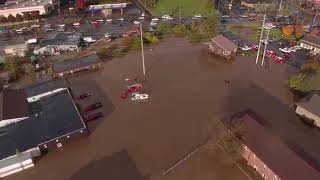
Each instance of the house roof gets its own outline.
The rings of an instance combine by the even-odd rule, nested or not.
[[[72,70],[83,67],[99,63],[101,63],[101,61],[97,55],[98,54],[89,54],[91,55],[84,56],[77,59],[72,60],[68,60],[61,63],[54,63],[53,65],[53,69],[54,73],[58,73],[67,71]]]
[[[211,42],[215,43],[216,44],[220,47],[224,49],[224,50],[231,51],[235,49],[236,48],[238,48],[237,45],[236,45],[231,41],[222,35],[217,35],[219,36],[216,36],[212,38],[211,37]]]
[[[46,39],[41,41],[39,46],[40,48],[52,45],[70,45],[79,46],[81,39],[81,34],[77,33],[57,33],[55,37],[52,39]]]
[[[16,154],[16,148],[21,152],[38,146],[38,145],[72,132],[86,128],[86,127],[75,105],[70,93],[67,89],[57,93],[53,96],[49,96],[41,99],[37,101],[27,104],[30,114],[28,118],[24,120],[4,126],[0,127],[0,160],[9,156]],[[31,89],[38,88],[37,86],[32,86]]]
[[[1,108],[0,116],[0,120],[11,119],[16,118],[27,117],[28,115],[28,108],[26,98],[24,94],[21,90],[4,90],[4,91],[0,93],[0,110]]]
[[[320,38],[319,36],[308,34],[310,35],[303,36],[305,37],[300,40],[301,42],[305,42],[313,45],[316,46],[320,47]]]
[[[301,157],[297,154],[286,144],[265,127],[255,117],[249,114],[245,114],[241,119],[242,125],[244,132],[243,143],[253,151],[267,166],[270,169],[282,179],[285,180],[299,180],[303,179],[314,180],[320,180],[320,172],[316,170],[312,167]]]
[[[311,97],[305,100],[299,101],[301,102],[296,103],[296,105],[301,107],[312,113],[317,116],[320,117],[320,96],[317,94],[313,94]]]

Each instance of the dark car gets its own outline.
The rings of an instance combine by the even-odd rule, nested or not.
[[[86,98],[91,96],[91,94],[89,93],[85,93],[80,95],[77,97],[78,100],[82,100]]]
[[[98,102],[93,104],[92,104],[88,106],[84,109],[84,112],[89,112],[102,107],[102,103]]]
[[[89,121],[97,120],[99,118],[103,117],[103,113],[102,112],[99,112],[86,116],[85,120],[88,122]]]

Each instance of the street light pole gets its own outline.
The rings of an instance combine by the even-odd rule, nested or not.
[[[317,6],[317,10],[313,19],[312,25],[314,25],[317,17],[319,8]]]
[[[258,63],[260,51],[262,36],[263,38],[263,32],[265,24],[266,18],[266,13],[264,16],[264,20],[263,20],[261,32],[259,41],[258,50],[256,58],[256,65]]]
[[[281,9],[283,0],[280,1],[278,12],[279,11],[280,13]]]
[[[143,71],[143,75],[145,75],[145,68],[144,53],[143,38],[143,37],[142,22],[141,24],[140,22],[140,32],[141,46],[142,60]]]
[[[262,60],[261,66],[265,65],[264,64],[264,62],[266,51],[269,38],[270,30],[272,29],[268,28],[267,31],[266,43],[265,43],[263,55]]]

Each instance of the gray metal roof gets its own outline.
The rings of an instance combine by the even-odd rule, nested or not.
[[[317,94],[313,94],[309,99],[301,101],[295,104],[298,106],[300,106],[308,111],[313,114],[319,117],[320,117],[320,96]]]
[[[0,128],[0,159],[16,154],[16,148],[21,152],[26,150],[37,146],[37,145],[61,136],[71,132],[85,128],[85,125],[75,106],[71,96],[69,92],[66,90],[54,95],[47,98],[42,99],[33,103],[29,103],[28,107],[30,114],[29,118]]]
[[[40,48],[42,47],[58,45],[68,45],[79,46],[81,39],[81,34],[79,33],[57,33],[55,37],[52,39],[46,39],[41,41],[40,44]]]
[[[99,63],[101,63],[101,61],[97,55],[98,54],[93,54],[86,56],[82,57],[72,60],[68,60],[61,63],[54,63],[53,65],[53,69],[54,73],[58,73],[67,71],[83,67]]]

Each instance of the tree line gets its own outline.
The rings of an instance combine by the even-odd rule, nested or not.
[[[26,21],[35,20],[40,18],[40,15],[38,11],[34,11],[26,13],[18,14],[15,16],[14,16],[11,14],[8,15],[8,17],[1,15],[0,16],[0,23],[6,23],[11,22],[11,23],[15,22],[19,22]]]

